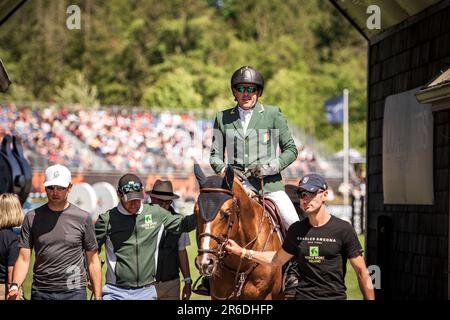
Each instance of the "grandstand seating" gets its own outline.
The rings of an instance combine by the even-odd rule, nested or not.
[[[33,167],[42,166],[42,159],[47,159],[48,163],[61,163],[77,171],[108,171],[175,174],[191,174],[194,159],[204,166],[208,166],[209,151],[212,135],[212,119],[198,119],[194,115],[172,111],[153,112],[149,110],[116,108],[88,109],[78,109],[58,108],[50,106],[43,107],[17,106],[13,103],[1,104],[0,115],[0,140],[5,133],[17,134],[21,139],[28,156],[37,158],[30,161]],[[309,172],[321,172],[325,174],[333,167],[324,157],[320,156],[311,148],[303,145],[298,137],[295,137],[299,152],[298,159],[283,173],[289,177],[297,178]]]

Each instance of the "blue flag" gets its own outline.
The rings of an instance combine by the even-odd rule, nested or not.
[[[335,96],[325,102],[325,110],[327,119],[329,123],[333,124],[338,123],[342,123],[343,121],[343,96]]]

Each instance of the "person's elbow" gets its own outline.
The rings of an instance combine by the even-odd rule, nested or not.
[[[358,279],[364,286],[371,287],[371,279],[369,271],[362,256],[360,256],[350,259],[351,264],[356,274]]]
[[[20,261],[25,263],[29,263],[31,258],[31,249],[24,248],[20,248],[19,251],[18,259],[16,260],[16,264],[20,259]]]
[[[98,252],[98,250],[94,250],[90,251],[87,251],[86,254],[89,266],[90,265],[95,266],[100,265],[100,258]]]
[[[285,251],[281,248],[274,254],[271,260],[270,264],[274,266],[278,267],[282,266],[290,260],[293,256]]]
[[[281,260],[277,259],[273,259],[270,264],[275,267],[280,267],[284,265],[284,264]]]

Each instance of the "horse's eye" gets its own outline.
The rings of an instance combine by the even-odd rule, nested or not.
[[[226,211],[221,213],[221,220],[223,220],[229,217],[231,213],[231,211],[232,210],[228,209]]]

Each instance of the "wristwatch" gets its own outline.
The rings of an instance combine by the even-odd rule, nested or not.
[[[192,280],[191,277],[185,277],[187,278],[183,278],[185,279],[183,280],[185,284],[192,284]]]
[[[17,283],[11,283],[8,291],[19,290],[19,287]]]

